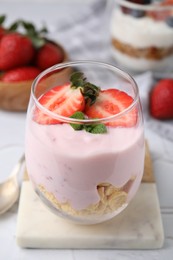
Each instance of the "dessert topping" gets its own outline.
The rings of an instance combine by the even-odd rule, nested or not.
[[[106,89],[108,90],[104,90],[100,91],[99,95],[97,98],[95,103],[91,105],[86,105],[85,112],[86,115],[90,118],[106,118],[117,114],[123,111],[130,106],[133,102],[133,98],[126,93],[117,89]],[[113,126],[126,126],[130,127],[135,125],[136,124],[137,116],[136,109],[133,109],[127,113],[127,115],[122,116],[111,121],[106,123],[106,125]]]
[[[123,12],[123,13],[131,15],[136,18],[140,18],[146,15],[146,12],[142,10],[129,8],[130,7],[121,6],[121,8]],[[126,1],[136,4],[143,5],[147,5],[151,3],[151,0],[126,0]]]
[[[142,10],[132,9],[130,14],[134,17],[136,18],[140,18],[144,16],[145,16],[145,11]]]
[[[172,19],[173,12],[170,8],[170,10],[152,10],[146,11],[138,9],[133,9],[129,7],[123,6],[121,6],[121,9],[123,13],[128,14],[136,18],[141,18],[145,16],[151,17],[152,19],[160,21],[165,20],[166,20],[166,22],[169,26],[173,27],[173,23],[171,17]],[[125,0],[127,1],[135,4],[142,5],[147,5],[152,4],[152,1],[150,0]],[[158,6],[169,6],[173,5],[173,0],[165,0],[163,1],[158,3],[154,3],[153,5]]]
[[[81,72],[76,72],[72,74],[70,78],[71,83],[71,87],[74,88],[80,87],[81,89],[81,91],[85,99],[85,102],[90,105],[94,104],[98,95],[99,95],[100,89],[99,87],[86,81],[86,78],[85,78],[83,73]]]
[[[83,111],[85,103],[85,101],[80,89],[81,88],[71,88],[71,87],[69,83],[61,86],[57,86],[53,88],[44,94],[40,97],[39,102],[41,104],[50,111],[55,113],[56,114],[66,117],[68,117],[72,116],[75,112],[79,111]],[[56,124],[60,123],[59,121],[45,114],[40,110],[38,109],[37,108],[34,114],[34,119],[37,123],[44,124]]]
[[[148,10],[147,15],[150,17],[156,20],[161,21],[166,21],[167,24],[170,25],[169,22],[169,18],[171,18],[173,14],[173,12],[170,7],[170,10],[165,10],[159,9],[161,10],[155,10],[149,11]],[[155,3],[155,5],[164,6],[169,6],[173,5],[173,0],[164,0],[164,1],[157,3]]]
[[[112,89],[102,90],[95,85],[87,81],[82,72],[76,72],[71,75],[70,80],[72,82],[61,86],[57,86],[53,88],[44,94],[38,99],[39,103],[45,107],[50,111],[58,115],[66,117],[71,117],[77,119],[83,120],[88,119],[104,119],[108,117],[113,116],[121,112],[125,109],[129,107],[133,102],[133,98],[124,92],[117,89]],[[91,133],[105,133],[106,129],[105,125],[114,126],[121,126],[130,127],[135,125],[137,117],[136,109],[133,108],[125,115],[118,118],[114,121],[112,120],[103,124],[97,124],[97,122],[93,123],[92,125],[85,122],[85,124],[72,123],[71,126],[76,130],[81,130],[83,129]],[[44,124],[56,124],[60,123],[59,121],[50,117],[37,108],[34,114],[34,119],[37,123]]]
[[[150,4],[152,0],[126,0],[126,1],[130,2],[141,5],[146,5]]]
[[[106,133],[107,131],[106,127],[105,125],[100,123],[101,124],[76,124],[72,123],[70,124],[74,129],[75,130],[83,130],[83,129],[88,132],[95,134],[97,134]],[[85,114],[79,111],[79,112],[74,113],[71,117],[72,118],[83,120],[85,120],[86,119]]]

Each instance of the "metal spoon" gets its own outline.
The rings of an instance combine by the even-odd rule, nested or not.
[[[2,214],[9,210],[18,199],[20,190],[19,184],[18,175],[25,160],[25,156],[23,154],[22,156],[14,167],[10,175],[6,180],[1,183],[0,184],[0,214]]]

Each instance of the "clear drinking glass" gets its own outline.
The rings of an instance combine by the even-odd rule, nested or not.
[[[168,72],[173,71],[173,1],[171,0],[133,0],[112,0],[111,5],[110,35],[111,41],[111,49],[112,55],[121,68],[125,69],[131,72],[141,72],[149,70],[156,72]]]
[[[82,224],[90,224],[99,223],[112,218],[124,210],[136,193],[141,182],[144,165],[144,142],[143,121],[138,88],[133,78],[126,73],[111,65],[94,61],[78,61],[61,64],[54,66],[41,73],[35,80],[32,86],[30,101],[27,114],[26,135],[26,162],[28,174],[31,181],[36,192],[44,203],[56,214],[62,217],[76,222]],[[78,95],[91,94],[87,90],[91,87],[99,86],[99,91],[92,105],[85,96],[84,102],[79,110],[83,110],[84,119],[72,118],[65,115],[78,104],[74,102],[72,107],[68,104],[77,99]],[[79,81],[78,88],[72,88],[70,83],[76,72],[84,74],[86,86]],[[80,87],[85,86],[85,91]],[[64,71],[64,77],[62,77],[62,71]],[[58,75],[61,69],[61,76]],[[61,97],[57,100],[57,95]],[[91,97],[93,98],[93,91]]]

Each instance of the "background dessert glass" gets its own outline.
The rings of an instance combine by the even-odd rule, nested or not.
[[[144,163],[144,144],[143,121],[138,89],[137,85],[131,76],[117,68],[111,65],[103,63],[91,61],[79,61],[66,63],[52,67],[39,75],[34,82],[32,87],[30,101],[27,114],[26,135],[26,160],[27,170],[35,191],[48,208],[58,215],[81,224],[90,224],[99,223],[112,218],[121,212],[129,203],[136,193],[142,179]],[[45,108],[39,101],[41,96],[48,90],[52,88],[69,82],[70,76],[72,71],[79,71],[83,72],[88,81],[98,86],[102,89],[118,89],[126,93],[134,99],[130,106],[120,113],[101,119],[91,119],[81,120],[58,115]],[[106,126],[107,132],[100,134],[91,133],[84,130],[76,131],[71,127],[70,123],[93,127],[101,123]],[[51,124],[42,124],[35,121],[35,113],[39,111],[51,119],[59,120],[59,123]],[[58,78],[58,72],[62,69],[69,70],[69,77],[63,78]],[[125,124],[121,122],[128,120],[135,115],[135,122]]]
[[[127,69],[131,72],[140,72],[149,70],[159,72],[167,72],[173,70],[173,1],[171,6],[171,0],[156,1],[148,0],[114,0],[110,3],[113,8],[111,8],[111,20],[110,24],[111,42],[111,47],[112,55],[120,66]]]

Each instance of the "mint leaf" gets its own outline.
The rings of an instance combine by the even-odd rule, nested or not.
[[[107,129],[105,125],[103,124],[97,124],[95,125],[85,125],[84,128],[87,132],[89,132],[93,134],[100,134],[107,133]]]
[[[70,123],[71,127],[75,130],[77,131],[85,129],[84,130],[86,131],[93,134],[100,134],[107,133],[107,129],[105,125],[103,124],[82,124]],[[85,120],[85,116],[83,112],[79,111],[75,112],[72,116],[69,117],[72,118],[81,120]]]
[[[80,120],[84,120],[85,118],[84,114],[80,111],[78,111],[74,113],[70,118],[79,119]],[[82,130],[83,128],[83,124],[80,124],[70,123],[71,127],[75,130]]]

